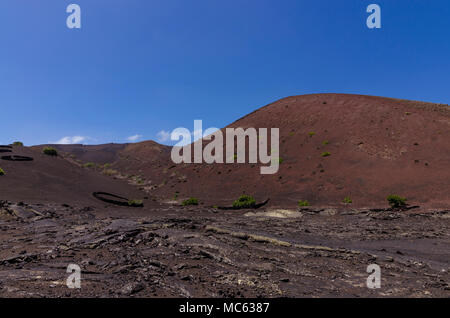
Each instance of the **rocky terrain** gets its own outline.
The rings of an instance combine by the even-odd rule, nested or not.
[[[292,210],[280,209],[267,209],[236,211],[220,211],[215,209],[182,207],[156,204],[143,208],[73,206],[57,204],[32,204],[2,201],[0,213],[0,297],[241,297],[450,297],[450,259],[449,255],[450,233],[450,210],[429,210],[413,209],[409,211],[305,208]],[[378,264],[381,268],[382,284],[380,289],[373,290],[366,288],[366,269],[369,264]],[[66,285],[68,264],[78,264],[81,268],[81,289],[69,289]]]

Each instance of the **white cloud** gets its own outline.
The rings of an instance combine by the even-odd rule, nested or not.
[[[89,137],[79,136],[68,136],[64,137],[55,142],[51,142],[51,143],[56,144],[80,144],[89,139]]]
[[[139,134],[138,134],[131,136],[127,137],[127,140],[131,142],[134,142],[142,138],[143,136]]]
[[[179,128],[171,132],[163,130],[157,133],[157,141],[161,143],[168,142],[172,144],[176,144],[179,146],[184,146],[194,142],[200,139],[210,135],[220,129],[216,128],[210,128],[206,130],[198,130],[190,131],[184,128]],[[176,132],[174,137],[175,139],[171,139],[174,132]]]
[[[161,131],[157,133],[157,141],[161,143],[161,142],[165,142],[169,140],[170,140],[170,134],[171,136],[170,132],[163,130],[161,130]]]

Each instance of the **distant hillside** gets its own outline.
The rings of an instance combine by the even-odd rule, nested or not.
[[[0,167],[5,171],[5,175],[0,176],[0,200],[9,200],[17,202],[71,204],[91,206],[92,205],[104,205],[104,203],[92,197],[92,192],[107,192],[135,199],[145,198],[145,194],[134,187],[121,180],[115,180],[108,176],[76,164],[64,158],[60,155],[56,157],[45,155],[39,148],[19,147],[13,146],[11,153],[1,153],[2,156],[18,155],[33,158],[33,161],[18,161],[0,160]]]
[[[134,182],[149,193],[161,199],[182,198],[193,196],[208,204],[231,204],[242,192],[253,195],[259,200],[270,198],[273,205],[295,206],[299,200],[307,200],[314,205],[340,205],[343,199],[348,196],[353,200],[353,206],[386,206],[386,196],[394,193],[407,197],[410,204],[425,204],[429,206],[450,206],[450,111],[448,106],[428,103],[369,96],[337,94],[316,94],[285,98],[263,107],[236,121],[227,127],[280,128],[280,157],[282,161],[279,172],[274,175],[261,175],[259,165],[245,164],[192,164],[174,165],[170,160],[170,148],[150,141],[136,144],[114,146],[112,168],[126,178],[134,178]],[[78,149],[64,149],[85,161],[108,157],[111,153],[107,145],[96,148],[83,147],[82,155]],[[325,157],[321,155],[326,152],[331,155]]]

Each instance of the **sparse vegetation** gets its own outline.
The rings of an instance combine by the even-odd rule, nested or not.
[[[109,163],[105,163],[103,166],[104,169],[107,169],[111,167],[111,164]]]
[[[1,168],[0,169],[0,176],[4,176],[6,174],[4,170]]]
[[[322,144],[324,145],[328,145],[329,143],[329,141],[323,141]]]
[[[135,176],[132,178],[134,182],[138,184],[139,185],[141,185],[145,183],[144,179],[141,176],[137,175],[139,176]]]
[[[105,169],[103,172],[103,174],[110,176],[113,176],[118,174],[118,171],[113,169]]]
[[[183,201],[182,204],[182,206],[187,206],[198,205],[198,199],[194,197],[192,197],[188,199]]]
[[[289,135],[290,136],[294,136],[296,134],[294,132],[290,132]]]
[[[323,157],[326,157],[331,156],[331,153],[329,152],[324,152],[320,155]]]
[[[43,153],[50,156],[56,156],[58,155],[57,150],[51,147],[46,147],[43,149]]]
[[[142,207],[143,205],[143,201],[141,200],[129,200],[128,203],[129,206],[134,207]]]
[[[301,207],[305,207],[310,206],[310,205],[309,201],[305,200],[299,200],[298,202],[298,206]]]
[[[24,144],[23,143],[19,141],[16,141],[11,144],[14,146],[24,146]]]
[[[406,203],[407,199],[399,196],[397,195],[389,195],[387,198],[388,201],[390,206],[393,208],[398,208],[406,206]]]
[[[317,134],[314,132],[309,132],[309,136],[312,137]]]
[[[85,163],[83,166],[86,168],[91,168],[95,167],[95,163],[91,162],[87,162],[89,163]]]
[[[349,204],[353,203],[352,199],[348,196],[343,199],[343,203]]]
[[[254,207],[256,205],[256,201],[252,196],[246,195],[241,195],[233,204],[233,208],[240,208],[238,209],[250,208]]]

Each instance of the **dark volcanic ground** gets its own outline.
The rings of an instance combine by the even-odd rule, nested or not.
[[[169,297],[367,297],[450,297],[450,210],[429,210],[414,209],[409,211],[333,209],[309,209],[287,210],[266,209],[239,211],[221,211],[199,207],[185,208],[148,202],[144,208],[65,206],[54,204],[28,204],[2,201],[0,205],[0,297]],[[378,264],[382,271],[382,289],[370,290],[366,286],[368,264]],[[66,288],[67,266],[74,263],[81,267],[81,289]]]
[[[170,148],[150,141],[136,144],[87,146],[73,145],[58,148],[59,156],[51,157],[42,153],[42,147],[0,146],[2,154],[32,157],[34,161],[11,161],[12,157],[1,157],[0,166],[5,172],[0,179],[0,297],[343,297],[450,297],[450,232],[449,163],[450,113],[448,106],[355,95],[328,94],[291,97],[266,106],[232,124],[231,127],[280,127],[282,163],[278,175],[261,176],[256,165],[175,165],[169,160]],[[234,211],[213,209],[214,204],[228,206],[243,193],[253,195],[258,202],[271,198],[269,204],[257,210]],[[144,208],[119,207],[93,198],[93,192],[108,192],[132,200],[143,200]],[[422,206],[405,211],[367,208],[387,206],[386,197],[389,193],[405,196],[409,204]],[[382,289],[371,290],[366,287],[367,267],[370,263],[381,266]],[[68,264],[81,266],[81,289],[73,290],[66,286]],[[199,198],[200,207],[180,207],[181,201],[192,196]],[[309,200],[313,208],[296,208],[298,200]],[[354,200],[352,206],[341,203],[347,195]],[[330,151],[332,156],[322,157],[323,151]]]

